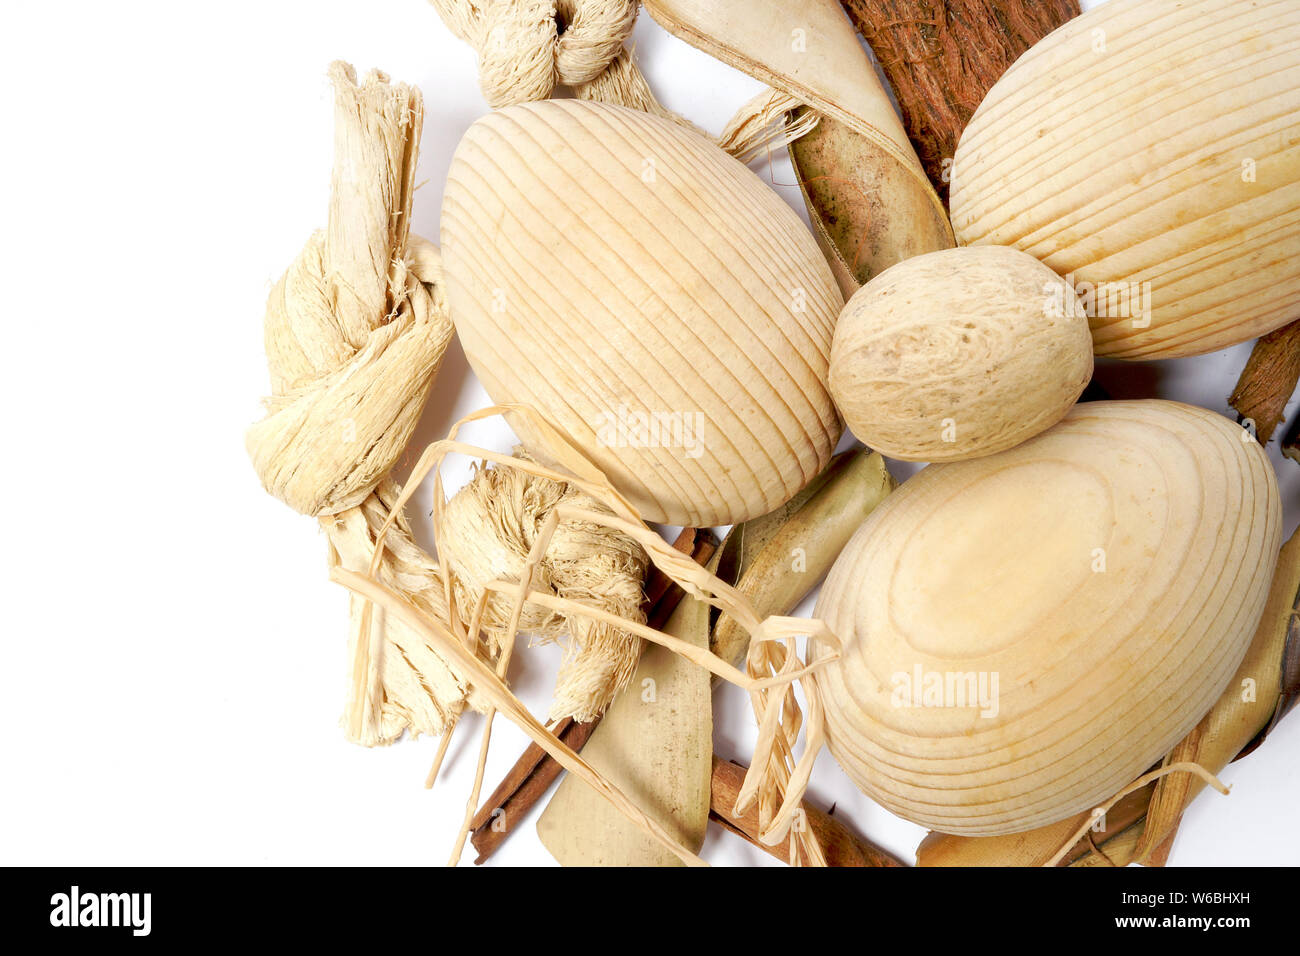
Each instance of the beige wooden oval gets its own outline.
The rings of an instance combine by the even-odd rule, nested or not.
[[[844,654],[818,678],[826,706],[830,751],[861,790],[898,815],[940,831],[965,835],[992,835],[1031,829],[1093,808],[1144,772],[1188,732],[1219,695],[1242,658],[1264,605],[1281,534],[1279,493],[1273,472],[1261,448],[1232,422],[1205,410],[1162,400],[1079,404],[1061,423],[1012,450],[972,461],[929,466],[901,486],[865,521],[829,574],[815,610],[845,642]]]
[[[1023,55],[988,93],[963,135],[954,162],[950,207],[958,242],[1012,245],[1036,256],[1092,299],[1090,313],[1097,354],[1129,359],[1162,358],[1208,352],[1267,333],[1300,315],[1300,82],[1300,5],[1291,0],[1112,0],[1054,31]]]
[[[842,429],[826,387],[832,330],[843,298],[807,226],[756,175],[703,138],[664,120],[625,108],[578,101],[547,101],[502,109],[475,121],[459,145],[450,167],[442,210],[441,237],[451,315],[470,362],[493,401],[527,403],[572,435],[647,519],[691,526],[725,525],[768,512],[793,496],[827,464]],[[510,420],[533,455],[551,458],[525,422]]]
[[[1059,421],[1086,387],[1094,364],[1087,318],[1070,285],[1033,257],[1009,247],[985,246],[936,251],[911,258],[888,268],[853,295],[842,312],[833,339],[830,379],[831,394],[851,431],[867,445],[892,458],[919,461],[951,461],[977,457],[1011,448]]]

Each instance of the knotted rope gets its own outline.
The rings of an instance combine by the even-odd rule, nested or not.
[[[265,321],[265,345],[272,386],[266,417],[249,430],[246,444],[265,489],[298,511],[313,516],[336,514],[361,504],[397,461],[415,427],[433,376],[453,333],[441,287],[441,264],[437,248],[409,232],[411,196],[423,107],[418,91],[404,85],[390,86],[383,75],[373,71],[359,87],[349,66],[337,63],[330,70],[336,97],[335,165],[327,230],[314,234],[270,294]]]
[[[459,38],[478,51],[480,58],[480,83],[484,96],[492,108],[549,98],[558,85],[578,89],[598,78],[623,51],[623,44],[632,31],[638,12],[638,0],[485,0],[431,0],[446,25]]]
[[[485,583],[518,579],[537,527],[556,505],[584,496],[576,489],[543,477],[483,468],[449,505],[450,526],[439,533],[446,553],[461,557],[452,567],[450,590],[438,563],[416,544],[403,513],[394,511],[400,489],[388,475],[409,443],[453,331],[443,290],[439,249],[408,230],[423,110],[419,91],[372,71],[359,86],[353,68],[338,62],[329,69],[335,92],[335,154],[327,229],[313,235],[269,295],[265,323],[265,344],[272,387],[265,418],[248,430],[246,445],[264,488],[296,510],[318,519],[329,540],[329,566],[368,574],[387,521],[377,575],[406,600],[449,630],[471,618]],[[367,746],[392,742],[403,733],[441,735],[468,705],[484,711],[467,679],[429,646],[419,630],[354,595],[350,604],[351,688],[343,722],[348,738]],[[648,561],[640,546],[607,528],[564,521],[540,570],[540,586],[640,623],[641,582]],[[634,671],[641,641],[616,629],[533,610],[522,625],[549,641],[571,633],[551,712],[587,720],[601,713]],[[502,601],[489,600],[484,624],[503,638]],[[473,650],[493,662],[504,650],[499,639]]]
[[[441,264],[437,248],[408,231],[423,107],[419,91],[372,71],[360,85],[351,66],[336,62],[329,70],[335,93],[335,155],[327,229],[312,236],[270,294],[265,321],[265,345],[272,389],[265,418],[247,431],[246,445],[264,488],[297,511],[318,518],[330,541],[330,562],[360,572],[370,567],[375,536],[389,516],[399,489],[386,477],[408,444],[453,331],[441,285]],[[403,732],[438,734],[464,706],[468,686],[414,631],[375,612],[364,600],[352,598],[350,636],[355,655],[365,647],[374,673],[354,674],[344,722],[349,739],[367,745],[390,742]],[[413,603],[446,621],[447,611],[438,567],[414,542],[403,519],[389,536],[380,575]]]
[[[490,581],[520,581],[529,555],[547,517],[562,504],[609,514],[607,507],[572,483],[557,482],[512,468],[485,467],[447,503],[440,528],[440,544],[458,607],[475,608]],[[644,624],[642,584],[649,561],[644,549],[629,537],[591,522],[561,519],[532,575],[532,587],[639,624]],[[560,668],[549,716],[555,720],[567,716],[583,722],[597,718],[632,678],[642,649],[642,639],[584,615],[566,615],[534,603],[527,603],[517,628],[549,642],[568,635],[570,640]],[[500,642],[508,635],[514,602],[511,595],[489,593],[480,624]],[[520,449],[514,457],[531,461]]]
[[[817,115],[808,110],[797,122],[786,124],[786,114],[802,104],[792,96],[768,89],[740,108],[721,135],[715,138],[658,102],[625,43],[636,24],[639,0],[430,0],[448,29],[478,52],[480,88],[492,109],[551,97],[559,86],[568,88],[576,98],[630,107],[665,118],[698,132],[744,162],[766,148],[779,148],[810,131],[817,122]]]

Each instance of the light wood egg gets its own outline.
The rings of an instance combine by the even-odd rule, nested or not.
[[[953,162],[950,204],[952,225],[960,244],[1008,244],[1031,254],[1073,283],[1088,308],[1096,355],[1145,360],[1206,353],[1263,335],[1300,316],[1300,39],[1300,4],[1292,0],[1110,0],[1053,31],[1021,56],[987,93],[963,133]]]
[[[749,169],[691,130],[637,110],[564,99],[513,106],[484,116],[469,127],[451,162],[442,210],[441,239],[451,316],[472,367],[494,402],[529,404],[574,439],[648,520],[693,526],[729,524],[771,511],[795,495],[827,464],[842,430],[827,386],[831,336],[843,299],[818,245],[796,213]],[[544,442],[519,415],[509,420],[530,452],[542,460],[554,460]]]
[[[1245,652],[1263,609],[1280,545],[1281,513],[1276,477],[1262,449],[1242,427],[1203,409],[1158,399],[1078,404],[1060,424],[1006,452],[970,461],[929,466],[900,486],[862,525],[831,570],[814,612],[845,642],[842,656],[819,673],[830,750],[852,780],[877,802],[908,820],[951,834],[982,836],[1029,830],[1095,808],[1154,764],[1193,727],[1223,691]]]

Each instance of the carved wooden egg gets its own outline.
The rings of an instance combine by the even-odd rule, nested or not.
[[[1089,311],[1096,354],[1129,359],[1153,359],[1204,353],[1265,334],[1300,316],[1300,40],[1300,4],[1290,0],[1112,0],[1055,30],[1020,57],[987,94],[963,134],[954,160],[950,200],[952,224],[959,243],[1012,245],[1031,254],[1073,283]]]
[[[833,339],[830,381],[832,396],[851,431],[867,445],[891,458],[919,461],[955,461],[1007,450],[1059,421],[1086,387],[1094,364],[1087,317],[1070,285],[1030,255],[1001,245],[935,251],[904,260],[878,274],[852,296],[842,312]]]
[[[648,520],[698,527],[734,523],[769,511],[791,498],[827,464],[842,430],[827,384],[832,331],[843,301],[826,261],[800,218],[750,170],[701,136],[665,120],[625,108],[565,99],[514,106],[484,116],[470,127],[452,158],[442,209],[441,239],[451,315],[470,363],[494,402],[530,405],[574,439]],[[544,461],[555,458],[520,415],[509,420],[530,452]]]
[[[974,460],[929,466],[901,486],[866,520],[834,565],[815,609],[846,645],[819,678],[827,716],[829,748],[861,790],[897,815],[940,831],[978,837],[1032,829],[1096,807],[1144,772],[1191,729],[1222,692],[1244,654],[1263,609],[1280,543],[1281,517],[1277,481],[1262,448],[1239,427],[1213,412],[1172,402],[1145,400],[1078,404],[1059,424],[1009,451]]]

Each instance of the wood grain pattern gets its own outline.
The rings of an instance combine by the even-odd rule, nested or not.
[[[930,466],[899,487],[863,524],[831,571],[815,611],[846,642],[843,654],[821,676],[831,752],[858,786],[892,812],[942,832],[982,837],[1033,829],[1088,810],[1133,780],[1185,736],[1216,699],[1241,661],[1260,617],[1280,545],[1281,519],[1277,481],[1262,449],[1231,421],[1205,410],[1167,401],[1144,400],[1077,405],[1061,423],[1012,450],[972,461]],[[983,674],[990,692],[981,705],[957,697],[955,678]],[[921,692],[933,673],[954,691],[928,699]],[[899,690],[919,683],[910,702]]]
[[[797,215],[751,171],[697,135],[657,118],[625,108],[578,101],[549,101],[506,108],[479,119],[467,132],[451,163],[442,211],[441,235],[451,313],[470,363],[494,401],[528,403],[576,439],[648,520],[693,526],[728,524],[770,511],[794,495],[827,464],[842,428],[826,387],[831,335],[843,299],[817,245]],[[655,420],[695,426],[678,441],[638,441],[636,423]],[[545,461],[551,456],[523,422],[511,420],[529,451]],[[633,425],[618,433],[610,422]]]
[[[1285,0],[1113,0],[1064,25],[1024,54],[991,90],[964,131],[955,159],[950,204],[954,229],[961,244],[1003,243],[1027,251],[1075,283],[1107,283],[1106,294],[1149,283],[1150,309],[1136,316],[1120,301],[1091,313],[1096,354],[1129,359],[1152,359],[1204,353],[1262,335],[1294,319],[1300,306],[1300,121],[1300,4]]]
[[[890,267],[853,295],[843,310],[833,338],[830,383],[833,398],[851,430],[865,444],[894,459],[918,461],[955,461],[1007,450],[1058,422],[1086,387],[1093,370],[1092,344],[1085,312],[1067,283],[1031,256],[1003,245],[942,250],[917,256]]]

